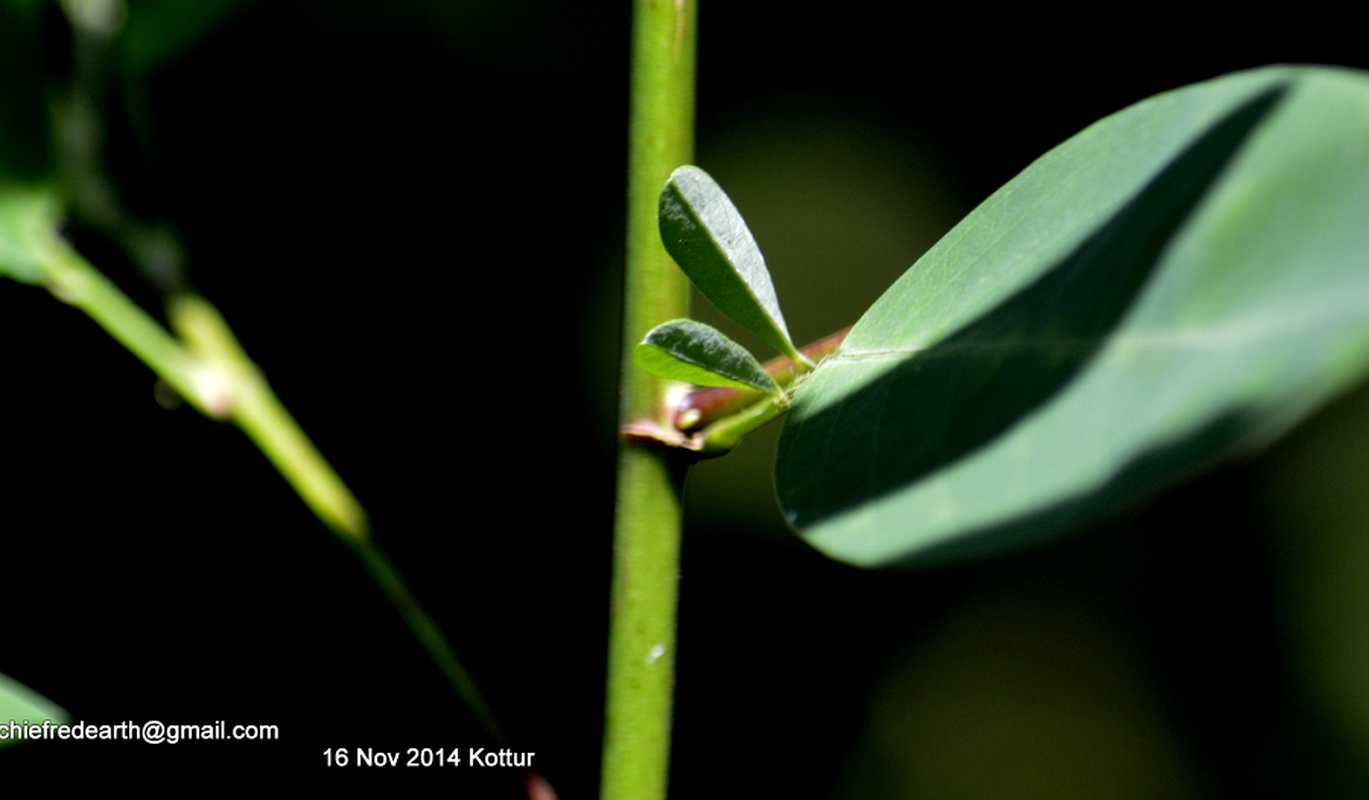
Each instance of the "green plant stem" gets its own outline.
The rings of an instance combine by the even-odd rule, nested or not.
[[[219,409],[248,435],[320,520],[338,535],[349,540],[368,539],[369,521],[360,504],[276,396],[260,371],[247,355],[218,311],[203,298],[191,293],[178,293],[168,303],[168,317],[172,328],[193,354],[212,367],[227,386],[226,408]]]
[[[215,308],[200,296],[181,292],[167,304],[171,327],[194,353],[225,373],[233,388],[231,418],[257,445],[317,517],[349,546],[466,705],[501,746],[507,744],[506,736],[475,684],[436,623],[413,595],[397,568],[370,535],[368,518],[363,508],[285,408],[236,339],[230,327]]]
[[[707,458],[725,454],[736,447],[744,436],[768,424],[786,413],[789,408],[788,402],[782,397],[768,396],[750,406],[727,416],[702,430],[700,456]]]
[[[227,388],[218,382],[207,364],[193,355],[143,310],[76,252],[60,244],[52,244],[44,250],[43,281],[55,297],[87,314],[117,341],[142,361],[183,397],[206,415],[222,419],[226,414],[215,398],[222,397]]]
[[[120,245],[153,283],[169,295],[165,306],[174,337],[72,249],[52,236],[59,204],[45,186],[0,200],[23,204],[13,216],[22,227],[10,233],[44,256],[39,279],[59,298],[81,309],[204,415],[234,423],[250,438],[320,521],[351,549],[459,696],[500,745],[508,744],[505,734],[440,628],[413,595],[396,567],[371,536],[369,518],[359,502],[280,401],[215,307],[197,294],[182,290],[184,252],[171,228],[143,223],[128,208],[104,165],[105,115],[117,54],[112,44],[124,22],[122,3],[66,0],[61,4],[73,27],[72,91],[57,104],[57,129],[68,202],[91,224]],[[128,84],[125,91],[138,91],[142,87]]]
[[[605,737],[601,791],[602,800],[655,800],[666,795],[669,760],[681,519],[680,479],[684,462],[658,448],[624,438],[620,440],[611,612]],[[662,247],[656,217],[659,194],[672,169],[693,160],[696,0],[636,1],[634,11],[629,157],[628,226],[622,368],[621,424],[649,417],[663,423],[666,382],[635,368],[631,351],[653,326],[688,314],[688,283]]]
[[[395,607],[413,634],[446,678],[457,694],[500,746],[508,746],[508,740],[473,679],[460,661],[440,628],[411,592],[398,570],[379,546],[367,535],[360,539],[346,538],[345,542],[363,564],[374,581]]]
[[[217,310],[203,298],[187,293],[175,296],[168,304],[168,317],[181,340],[171,335],[77,252],[52,241],[43,248],[46,255],[43,271],[46,285],[59,299],[82,310],[203,414],[235,423],[270,460],[314,514],[352,550],[454,689],[499,744],[506,744],[505,736],[474,683],[436,623],[409,590],[398,570],[371,536],[365,510],[284,407],[244,351]]]

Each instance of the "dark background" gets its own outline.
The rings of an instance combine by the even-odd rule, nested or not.
[[[146,95],[124,92],[111,120],[111,169],[140,214],[168,219],[185,239],[194,285],[219,306],[284,401],[370,511],[376,536],[444,627],[510,734],[568,799],[597,793],[612,518],[629,13],[554,2],[212,2],[202,16],[134,0],[133,18],[166,19],[180,47],[144,56]],[[805,797],[1341,797],[1369,795],[1369,630],[1369,596],[1363,593],[1365,397],[1347,399],[1270,453],[1178,488],[1049,549],[914,574],[866,573],[827,561],[784,530],[768,484],[775,429],[692,475],[684,550],[672,796]],[[327,748],[471,747],[489,743],[352,557],[310,515],[237,430],[153,402],[153,376],[90,321],[38,290],[0,282],[0,493],[0,575],[4,575],[0,668],[88,722],[278,723],[283,741],[163,745],[50,743],[0,750],[0,770],[58,784],[89,779],[207,785],[227,775],[360,778],[323,765]],[[808,342],[847,324],[963,214],[1040,154],[1096,119],[1156,92],[1263,63],[1301,61],[1368,67],[1357,32],[1333,20],[1285,18],[1258,28],[1147,8],[1103,20],[991,13],[981,7],[789,10],[754,1],[701,8],[698,160],[733,196],[767,255],[794,338]],[[382,784],[433,780],[468,796],[517,797],[519,776],[462,770],[383,773]],[[136,298],[155,311],[157,296],[109,245],[75,221],[72,237]],[[60,17],[48,14],[42,41],[46,75],[5,75],[6,84],[60,87],[68,54]]]

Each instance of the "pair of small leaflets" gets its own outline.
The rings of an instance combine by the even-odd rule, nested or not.
[[[711,176],[694,166],[685,166],[673,171],[661,195],[658,217],[663,244],[677,264],[715,307],[791,359],[799,372],[811,369],[814,363],[795,347],[786,327],[763,256],[739,212]],[[763,392],[772,406],[783,405],[784,389],[750,352],[711,326],[688,319],[676,319],[652,328],[633,352],[636,364],[652,374],[701,386]],[[709,451],[710,447],[695,440],[683,446]],[[738,434],[728,433],[726,450],[735,444]],[[774,414],[752,415],[759,425]]]

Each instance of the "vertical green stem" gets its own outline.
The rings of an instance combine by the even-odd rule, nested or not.
[[[680,481],[683,466],[659,449],[622,440],[619,458],[602,795],[603,800],[651,800],[665,797],[669,762],[681,518]],[[634,367],[630,350],[655,324],[688,314],[688,283],[661,246],[656,217],[659,193],[672,170],[693,159],[696,0],[637,0],[634,10],[629,165],[627,262],[626,266],[621,419],[624,423],[662,415],[664,382]]]

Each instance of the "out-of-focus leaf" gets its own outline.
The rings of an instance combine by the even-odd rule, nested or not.
[[[1158,96],[1113,115],[1049,152],[971,213],[883,296],[800,390],[781,438],[775,476],[785,515],[810,543],[837,559],[867,566],[969,556],[1014,547],[1269,441],[1333,395],[1364,378],[1369,358],[1369,75],[1315,68],[1269,68],[1231,76]]]
[[[69,721],[69,714],[59,706],[21,683],[0,673],[0,725],[8,724],[12,720],[21,724],[26,720],[31,724],[36,723],[41,725],[42,721],[49,719],[59,723]],[[0,739],[0,747],[22,741],[12,736]]]
[[[660,198],[659,223],[662,240],[666,250],[710,302],[725,314],[795,361],[806,361],[795,349],[781,313],[771,279],[760,250],[740,214],[725,193],[709,175],[697,167],[684,166],[675,170],[669,178]]]
[[[188,51],[225,22],[250,7],[256,0],[145,0],[130,0],[128,18],[123,30],[122,49],[125,65],[132,74],[143,74]]]
[[[35,16],[39,9],[49,0],[3,0],[0,4],[0,8],[8,7],[8,9],[30,17]]]
[[[659,376],[705,386],[728,387],[774,392],[779,389],[764,368],[747,350],[711,326],[688,319],[676,319],[652,328],[634,351],[634,360],[642,369]]]
[[[51,167],[48,120],[37,4],[18,0],[4,0],[0,5],[0,180],[39,180],[49,174]]]

